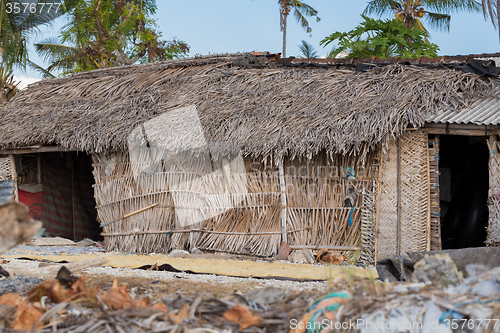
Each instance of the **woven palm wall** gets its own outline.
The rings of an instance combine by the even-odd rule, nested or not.
[[[319,245],[360,246],[362,217],[369,218],[375,208],[372,202],[364,196],[373,191],[374,183],[374,176],[377,172],[375,154],[371,152],[365,161],[361,161],[354,156],[347,156],[337,155],[330,157],[325,154],[319,154],[309,160],[303,161],[286,159],[284,165],[287,202],[287,226],[288,244],[293,245]],[[349,193],[349,189],[354,190],[357,196],[354,207],[344,207],[344,202]],[[347,256],[353,256],[354,252],[346,252]],[[373,239],[373,234],[367,235],[367,239]],[[367,234],[375,230],[367,229]]]
[[[417,131],[404,133],[400,138],[400,184],[398,188],[398,145],[396,140],[391,142],[382,160],[382,172],[379,220],[378,225],[377,254],[378,258],[393,256],[408,251],[423,251],[429,249],[430,219],[430,193],[429,170],[428,140],[427,134]],[[398,223],[398,193],[400,198],[400,220]],[[400,237],[398,242],[398,228]]]
[[[9,180],[14,180],[16,177],[15,165],[15,161],[13,155],[9,155],[5,157],[0,157],[0,181]]]
[[[499,143],[495,137],[491,137],[488,141],[488,146],[490,154],[489,157],[489,192],[488,197],[489,219],[486,243],[487,246],[500,246],[500,160]]]
[[[431,236],[430,242],[431,250],[442,250],[441,229],[440,191],[439,182],[439,169],[440,151],[439,153],[440,140],[439,135],[435,135],[433,139],[429,139],[429,154],[430,176],[430,188],[431,192],[430,203],[431,215],[430,228]]]
[[[374,161],[370,154],[363,165],[357,158],[337,156],[331,158],[322,153],[307,161],[285,159],[283,176],[286,186],[287,206],[283,206],[278,166],[246,158],[243,163],[226,163],[208,158],[166,158],[155,164],[150,163],[152,159],[146,151],[144,158],[139,154],[130,161],[129,153],[94,156],[95,194],[99,219],[103,228],[106,246],[110,250],[145,253],[151,252],[164,253],[176,249],[190,249],[194,247],[207,251],[272,256],[276,254],[284,231],[290,245],[329,245],[360,246],[362,216],[372,216],[374,208],[373,199],[365,198],[366,194],[373,192],[374,184],[372,166]],[[350,188],[355,190],[357,197],[353,208],[343,206]],[[284,207],[287,212],[286,230],[282,230],[281,217]],[[374,239],[372,229],[368,238]]]
[[[379,207],[379,217],[377,223],[377,258],[389,257],[397,254],[398,249],[397,236],[397,230],[398,226],[397,219],[397,180],[398,166],[397,161],[398,157],[397,150],[397,142],[394,140],[389,143],[381,161],[382,173],[379,183],[380,188]]]
[[[426,133],[420,132],[411,132],[401,136],[401,253],[408,251],[423,251],[428,250],[430,215],[430,194],[429,170],[428,138]]]
[[[95,194],[99,219],[103,228],[103,235],[108,249],[117,251],[147,253],[153,252],[165,253],[175,249],[189,249],[195,247],[206,250],[267,256],[276,254],[281,238],[281,229],[279,219],[281,211],[278,172],[260,169],[251,171],[255,166],[250,159],[244,160],[244,170],[231,169],[229,173],[224,173],[222,168],[212,172],[212,161],[204,158],[165,159],[156,165],[138,160],[131,162],[128,153],[119,153],[112,156],[96,155],[94,164],[96,181]],[[126,215],[145,208],[145,210],[128,217]]]

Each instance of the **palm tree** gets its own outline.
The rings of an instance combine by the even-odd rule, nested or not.
[[[0,55],[1,59],[0,64],[0,104],[4,103],[15,94],[17,85],[13,80],[13,69],[18,68],[22,70],[26,69],[27,65],[36,66],[29,59],[27,49],[27,39],[29,34],[41,24],[46,24],[56,17],[54,13],[38,12],[34,13],[24,10],[13,10],[12,6],[19,8],[27,5],[18,0],[12,0],[10,1],[1,1],[0,8]],[[29,4],[38,7],[38,3],[44,3],[46,0],[38,0]]]
[[[300,54],[305,58],[312,58],[317,57],[317,52],[312,45],[308,43],[304,40],[302,40],[301,43],[298,48],[299,48]]]
[[[422,18],[433,28],[449,31],[451,16],[447,13],[464,10],[473,12],[477,12],[481,10],[481,4],[475,0],[371,0],[368,4],[363,14],[376,14],[380,16],[390,13],[394,14],[396,19],[403,20],[408,28],[416,28],[428,32],[422,23]]]
[[[483,14],[486,20],[488,17],[491,19],[492,23],[495,28],[499,28],[499,41],[500,39],[500,11],[498,11],[498,8],[500,8],[500,0],[482,0],[482,4]]]
[[[316,22],[320,21],[320,18],[316,15],[319,13],[315,9],[301,1],[297,0],[278,0],[278,4],[280,5],[280,28],[283,33],[283,48],[282,55],[284,59],[286,56],[286,41],[287,19],[290,12],[293,8],[293,14],[299,24],[305,29],[307,33],[311,33],[311,28],[309,27],[309,23],[305,17],[316,17]]]

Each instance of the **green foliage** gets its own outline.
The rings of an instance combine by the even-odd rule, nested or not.
[[[335,41],[339,41],[330,54],[330,57],[334,57],[343,51],[349,52],[349,57],[368,58],[374,57],[385,58],[390,58],[396,56],[404,58],[431,57],[437,57],[438,45],[426,41],[427,33],[419,29],[406,27],[403,21],[397,20],[375,20],[362,15],[364,21],[352,30],[348,32],[336,32],[325,38],[319,44],[325,46]]]
[[[300,45],[298,46],[300,53],[301,56],[305,58],[312,58],[317,57],[317,52],[313,46],[305,41],[306,40],[302,40]]]
[[[168,41],[162,40],[154,21],[150,17],[156,12],[156,5],[155,0],[65,0],[63,9],[69,18],[69,22],[63,28],[60,34],[60,43],[56,40],[47,40],[35,45],[38,53],[51,63],[45,73],[46,77],[51,71],[58,71],[65,75],[69,73],[109,67],[167,60],[185,57],[189,51],[189,47],[185,42],[175,39]]]
[[[395,18],[406,23],[406,27],[413,27],[421,30],[426,31],[424,26],[422,20],[431,27],[435,29],[448,31],[450,26],[451,17],[449,13],[461,11],[478,12],[481,10],[481,4],[475,0],[373,0],[369,2],[363,14],[375,14],[380,16],[393,13]]]

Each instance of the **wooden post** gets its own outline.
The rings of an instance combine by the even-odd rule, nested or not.
[[[76,240],[76,234],[75,215],[75,195],[74,176],[74,161],[72,161],[72,170],[71,168],[72,174],[72,215],[73,233],[73,240]]]
[[[397,142],[397,255],[399,256],[401,253],[401,139],[402,138],[398,137]]]
[[[378,243],[379,229],[380,209],[380,205],[382,188],[383,166],[384,161],[383,160],[384,156],[382,147],[381,149],[380,147],[379,156],[379,166],[377,184],[378,184],[376,200],[376,210],[375,233],[375,264],[378,260]]]
[[[41,156],[37,156],[37,180],[38,184],[41,184],[42,182],[42,178],[41,161]]]
[[[282,207],[281,216],[281,224],[282,240],[283,242],[287,242],[287,230],[286,226],[287,218],[287,213],[286,206],[287,208],[286,187],[284,173],[283,161],[280,160],[278,163],[279,171],[279,177],[281,194],[280,195]]]
[[[427,185],[428,189],[427,194],[427,245],[426,250],[429,251],[431,250],[431,191],[430,160],[429,144],[428,143],[429,139],[429,135],[427,133],[425,143],[426,143],[427,161],[427,176],[428,180]]]

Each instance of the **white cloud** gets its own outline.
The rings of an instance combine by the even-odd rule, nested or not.
[[[23,89],[28,85],[35,82],[40,80],[40,78],[29,77],[22,75],[19,76],[15,75],[14,76],[14,82],[17,83],[20,81],[20,83],[16,86],[20,89]]]

